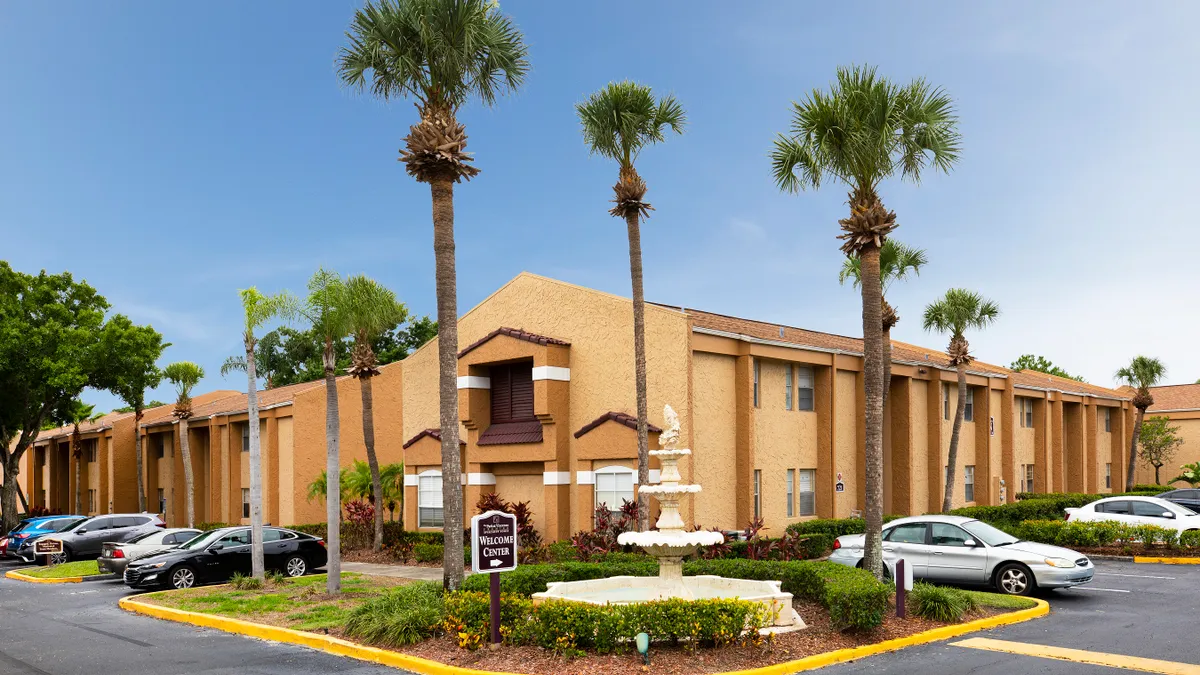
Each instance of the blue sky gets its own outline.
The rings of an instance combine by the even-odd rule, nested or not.
[[[1004,314],[991,330],[969,337],[979,358],[1004,365],[1023,352],[1036,352],[1100,385],[1136,352],[1161,357],[1174,383],[1200,378],[1200,356],[1190,347],[1198,331],[1193,197],[1199,177],[1200,126],[1196,125],[1199,5],[1191,3],[891,3],[543,2],[507,0],[501,4],[526,34],[532,66],[526,87],[489,110],[470,105],[462,113],[482,175],[456,192],[460,310],[465,311],[522,269],[628,296],[629,288],[625,227],[606,213],[616,167],[589,155],[579,136],[572,105],[612,79],[633,79],[678,96],[690,115],[687,132],[645,152],[639,164],[656,211],[643,229],[648,299],[850,335],[859,334],[859,302],[853,289],[838,287],[837,219],[846,211],[841,186],[793,196],[777,193],[766,159],[773,137],[788,126],[791,101],[829,83],[838,64],[871,63],[896,81],[924,76],[957,99],[964,141],[962,161],[950,175],[931,175],[919,186],[892,181],[881,189],[886,203],[898,212],[898,239],[927,249],[932,261],[920,278],[892,289],[901,317],[896,339],[939,347],[946,339],[920,330],[920,309],[951,285],[972,288],[999,302]],[[429,189],[409,179],[395,157],[415,112],[408,102],[384,104],[339,88],[332,66],[356,0],[280,0],[248,3],[72,2],[3,4],[0,16],[0,257],[28,272],[68,270],[99,288],[118,311],[157,327],[172,344],[162,361],[196,360],[210,372],[202,388],[244,388],[244,379],[219,377],[219,363],[240,350],[238,288],[300,290],[317,266],[378,277],[419,313],[434,313]],[[103,410],[119,404],[107,393],[87,393]],[[166,386],[151,396],[170,401]]]

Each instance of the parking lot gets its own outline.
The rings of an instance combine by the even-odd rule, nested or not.
[[[1097,560],[1097,577],[1089,586],[1041,595],[1052,604],[1050,617],[824,669],[829,674],[872,673],[927,675],[934,673],[969,673],[985,675],[1114,673],[1117,665],[1137,671],[1200,675],[1200,653],[1192,637],[1195,617],[1200,606],[1200,566],[1168,566]],[[273,675],[318,673],[393,674],[400,671],[296,647],[275,644],[129,614],[117,608],[117,600],[129,591],[118,582],[38,585],[0,578],[0,673],[7,675],[77,675],[116,672],[152,672],[156,675],[193,674],[216,675],[236,674]],[[1064,648],[1077,651],[1059,655],[1045,648]]]

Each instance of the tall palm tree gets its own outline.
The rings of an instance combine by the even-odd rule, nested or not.
[[[75,461],[75,514],[82,514],[86,513],[82,510],[81,486],[80,484],[82,456],[80,424],[90,419],[94,413],[95,406],[86,404],[78,399],[71,401],[67,410],[67,422],[73,425],[71,440],[71,453]]]
[[[883,393],[882,292],[880,276],[880,251],[889,233],[897,227],[895,213],[885,209],[877,191],[882,181],[895,175],[917,183],[926,167],[948,172],[958,158],[960,138],[951,97],[920,79],[902,87],[876,75],[874,67],[839,67],[836,81],[827,92],[816,90],[799,103],[794,103],[790,134],[777,137],[771,155],[775,183],[785,193],[818,188],[830,177],[849,186],[850,217],[840,220],[843,253],[861,260],[862,321],[864,346],[865,440],[865,566],[880,579],[883,575],[881,541],[883,498]]]
[[[645,309],[640,224],[652,208],[644,199],[648,187],[633,165],[643,148],[665,140],[667,128],[681,135],[687,119],[684,110],[675,98],[669,95],[657,100],[649,87],[628,81],[610,83],[576,107],[584,139],[592,153],[615,160],[619,166],[618,182],[613,186],[615,206],[608,213],[625,220],[627,226],[633,305],[638,461],[638,485],[649,485],[649,464],[647,374],[645,343]],[[649,518],[648,497],[639,491],[639,529],[648,529]]]
[[[1137,447],[1146,411],[1154,401],[1149,389],[1159,383],[1166,376],[1166,366],[1156,358],[1139,355],[1132,359],[1129,365],[1118,370],[1115,375],[1116,379],[1137,390],[1131,402],[1137,411],[1130,446],[1129,460],[1127,466],[1126,491],[1132,491],[1135,484],[1135,474],[1137,454]]]
[[[192,414],[192,400],[189,393],[204,377],[204,369],[194,362],[183,361],[170,364],[163,369],[163,376],[175,386],[177,398],[173,413],[179,424],[180,448],[184,470],[185,488],[186,521],[189,528],[194,526],[195,520],[194,487],[194,478],[190,452],[190,442],[188,430],[188,421]]]
[[[969,345],[964,333],[969,329],[981,330],[996,321],[1000,314],[999,306],[975,292],[963,289],[949,289],[944,297],[926,307],[923,318],[924,330],[951,334],[948,349],[949,363],[956,368],[958,399],[949,448],[942,512],[950,511],[955,480],[958,446],[967,397],[966,368],[973,359],[969,352]]]
[[[498,4],[488,0],[369,0],[364,8],[356,12],[346,36],[350,44],[341,50],[337,59],[339,79],[346,85],[359,90],[369,88],[379,99],[414,98],[421,118],[410,130],[400,157],[410,175],[431,187],[438,315],[439,392],[444,520],[444,587],[456,591],[462,584],[463,505],[462,501],[457,379],[457,313],[453,198],[454,184],[479,174],[466,150],[467,134],[456,116],[461,106],[473,98],[490,107],[500,94],[519,88],[529,67],[523,36],[510,19],[499,12]]]
[[[274,381],[284,364],[285,358],[279,350],[281,346],[280,333],[276,331],[270,331],[257,341],[255,360],[256,370],[265,381],[264,385],[266,389],[274,389]],[[221,366],[220,373],[223,377],[232,372],[246,372],[247,364],[244,356],[229,356]]]
[[[308,281],[308,293],[304,301],[293,306],[289,313],[303,318],[311,324],[314,332],[323,342],[322,357],[326,396],[326,423],[327,475],[333,483],[326,494],[328,559],[326,593],[337,594],[341,589],[340,530],[341,521],[340,480],[340,423],[337,387],[337,365],[335,345],[349,333],[347,288],[338,273],[320,268]]]
[[[352,365],[348,372],[359,380],[362,405],[363,438],[370,472],[370,490],[375,506],[374,551],[381,551],[383,543],[383,489],[374,438],[372,378],[380,373],[372,343],[380,334],[405,320],[407,316],[407,308],[396,299],[394,292],[366,276],[356,275],[346,281],[346,308],[348,327],[355,340],[351,355]]]
[[[252,537],[251,548],[252,576],[263,580],[264,572],[261,452],[260,445],[260,426],[257,393],[257,379],[255,365],[255,352],[256,340],[254,332],[269,320],[280,315],[294,302],[288,294],[264,295],[255,288],[239,290],[244,312],[244,328],[243,337],[248,388],[248,415],[250,503]]]
[[[929,261],[925,250],[908,246],[893,239],[887,239],[880,251],[880,272],[882,303],[881,309],[882,321],[883,364],[884,372],[883,396],[885,404],[890,387],[892,362],[890,332],[898,322],[899,316],[895,309],[887,300],[887,293],[892,283],[906,279],[910,273],[919,275],[921,268]],[[853,280],[853,285],[857,288],[861,286],[861,259],[856,256],[848,256],[844,261],[843,267],[839,274],[839,283],[843,284],[848,280]]]

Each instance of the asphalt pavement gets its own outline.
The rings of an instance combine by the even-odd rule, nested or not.
[[[1040,594],[1053,606],[1049,617],[823,669],[822,674],[837,675],[885,673],[892,675],[975,674],[991,675],[1120,673],[1116,668],[1094,664],[1122,656],[1174,662],[1178,668],[1154,672],[1200,673],[1200,655],[1200,645],[1193,639],[1195,618],[1200,610],[1200,566],[1174,566],[1098,561],[1095,581],[1086,587]],[[117,600],[130,592],[118,582],[51,585],[33,584],[0,578],[0,675],[106,675],[113,672],[164,675],[299,675],[335,673],[358,675],[394,675],[405,672],[318,652],[130,614],[117,608]],[[1049,647],[1066,647],[1085,655],[1072,661],[1032,655]],[[1002,641],[1003,653],[959,644],[970,637]]]

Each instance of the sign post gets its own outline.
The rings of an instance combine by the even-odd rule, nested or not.
[[[896,598],[897,618],[906,618],[906,600],[907,592],[912,590],[914,581],[913,572],[910,566],[902,558],[896,562],[895,572],[897,593]]]
[[[518,544],[517,537],[517,521],[515,515],[493,510],[473,517],[471,523],[471,550],[472,568],[475,573],[490,574],[490,642],[493,649],[501,644],[500,625],[500,592],[499,573],[516,569]]]
[[[60,554],[63,552],[63,543],[61,539],[47,538],[42,538],[34,541],[34,552],[35,558],[38,556],[44,556],[46,565],[49,565],[53,555]]]

